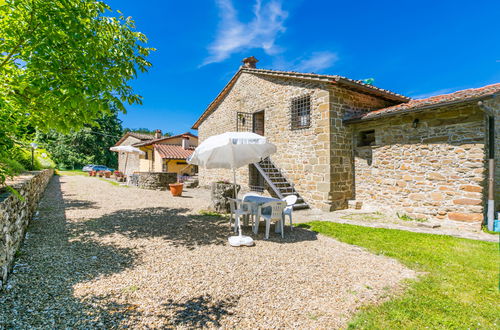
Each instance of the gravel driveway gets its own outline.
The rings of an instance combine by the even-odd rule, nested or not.
[[[235,328],[336,328],[345,326],[352,315],[361,305],[376,301],[396,290],[402,279],[416,275],[392,259],[371,254],[362,249],[298,228],[291,231],[286,227],[284,240],[272,232],[271,239],[264,242],[262,231],[256,238],[256,247],[234,248],[227,245],[227,238],[231,233],[226,218],[200,215],[199,211],[207,207],[207,191],[200,189],[188,190],[183,198],[172,198],[169,193],[114,186],[96,178],[80,176],[54,176],[39,206],[39,216],[33,220],[10,281],[8,290],[0,293],[0,328],[57,327],[89,328],[93,327],[176,328],[210,327]]]

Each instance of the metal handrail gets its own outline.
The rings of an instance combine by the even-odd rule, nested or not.
[[[280,191],[274,184],[265,172],[261,167],[259,163],[254,163],[253,165],[256,167],[259,172],[263,177],[276,194],[277,194],[280,199],[284,198]]]

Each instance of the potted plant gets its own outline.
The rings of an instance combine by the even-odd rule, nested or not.
[[[111,172],[109,171],[105,171],[104,174],[106,178],[110,178],[111,176]]]
[[[104,171],[98,171],[98,176],[102,178],[104,175]]]
[[[169,184],[170,191],[173,197],[174,196],[182,196],[183,187],[183,183],[177,182],[178,183]]]

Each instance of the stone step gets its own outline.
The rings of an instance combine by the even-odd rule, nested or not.
[[[309,208],[308,204],[304,203],[297,203],[293,205],[293,209],[296,210],[301,209],[305,209]]]

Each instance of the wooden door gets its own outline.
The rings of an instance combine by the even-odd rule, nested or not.
[[[264,122],[265,118],[264,111],[259,111],[261,112],[254,113],[253,116],[253,132],[260,135],[264,136],[264,130],[265,124]]]

